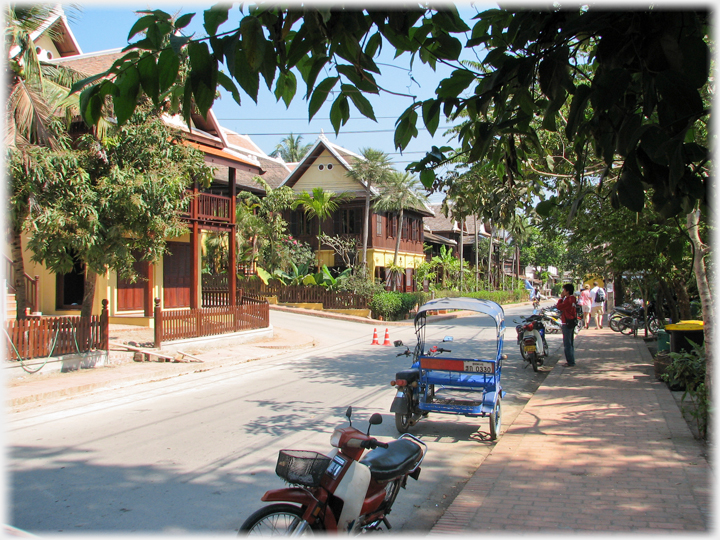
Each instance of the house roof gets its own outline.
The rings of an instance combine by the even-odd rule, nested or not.
[[[442,204],[431,204],[430,207],[434,212],[434,216],[426,219],[424,221],[432,232],[436,233],[436,232],[441,231],[451,233],[459,233],[460,231],[459,227],[452,217],[445,217],[441,211]]]
[[[231,149],[238,149],[256,158],[259,162],[263,170],[261,177],[270,187],[274,189],[280,186],[291,170],[281,158],[275,158],[267,155],[246,135],[242,135],[223,127],[220,128],[224,133]],[[253,184],[258,184],[253,181]]]
[[[50,63],[61,65],[88,76],[90,76],[105,72],[111,67],[113,63],[125,54],[121,48],[65,57],[47,61]]]
[[[442,212],[442,204],[434,204],[430,207],[434,210],[435,217],[431,218],[425,220],[431,231],[437,233],[438,231],[442,232],[460,234],[460,228],[459,223],[451,216],[445,217]],[[470,236],[471,241],[464,240],[464,243],[473,243],[475,234],[475,221],[472,217],[468,217],[464,222],[465,228],[465,236]],[[478,217],[477,225],[479,236],[488,237],[491,235],[484,231],[482,221]]]
[[[326,149],[330,152],[347,171],[351,170],[354,163],[358,160],[363,160],[363,157],[339,146],[332,143],[322,134],[321,134],[310,149],[303,158],[291,171],[285,179],[282,184],[291,187],[295,184],[322,153]],[[363,189],[367,186],[362,180],[357,181],[362,185]],[[372,190],[374,194],[379,193],[373,187]]]
[[[74,56],[83,53],[75,37],[70,28],[62,6],[58,4],[53,9],[48,19],[33,32],[30,36],[33,42],[37,42],[40,37],[51,28],[55,31],[57,37],[53,39],[54,46],[62,57]],[[14,46],[8,53],[11,59],[20,52],[20,46]]]

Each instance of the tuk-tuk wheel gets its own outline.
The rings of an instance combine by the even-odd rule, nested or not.
[[[499,397],[498,399],[495,408],[489,417],[490,421],[490,440],[496,440],[500,431],[501,425],[501,402]]]

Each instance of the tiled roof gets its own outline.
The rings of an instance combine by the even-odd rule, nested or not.
[[[113,49],[104,51],[55,59],[48,62],[64,66],[83,74],[90,76],[104,72],[112,66],[113,62],[124,55],[121,49]]]
[[[435,217],[429,217],[424,219],[424,223],[429,227],[432,232],[443,231],[447,232],[451,231],[459,233],[459,229],[452,218],[444,216],[441,209],[442,205],[440,204],[431,204],[429,205],[435,214]]]

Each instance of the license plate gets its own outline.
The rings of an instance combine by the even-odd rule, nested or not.
[[[534,345],[526,345],[525,348],[525,352],[527,353],[536,351],[536,346]]]
[[[465,361],[464,360],[463,364],[465,372],[490,374],[494,373],[494,364],[489,362]]]

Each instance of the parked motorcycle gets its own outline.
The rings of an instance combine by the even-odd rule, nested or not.
[[[621,306],[616,306],[608,316],[608,324],[614,332],[633,333],[633,326],[644,328],[645,322],[645,311],[642,307],[631,304],[624,304]],[[655,316],[655,307],[654,302],[648,302],[648,328],[654,336],[660,327],[660,323]]]
[[[537,372],[539,366],[543,365],[544,359],[549,355],[549,349],[545,337],[545,328],[542,315],[532,315],[516,326],[517,340],[523,360],[531,365],[534,371]]]
[[[348,407],[346,414],[350,427],[336,427],[329,442],[334,448],[327,456],[314,451],[280,450],[275,473],[293,486],[266,492],[260,500],[275,503],[255,511],[241,526],[240,534],[296,535],[324,531],[336,531],[357,534],[391,527],[387,517],[401,488],[405,488],[408,477],[419,478],[421,464],[427,452],[427,445],[410,434],[405,434],[387,444],[369,436],[371,426],[382,424],[382,416],[376,413],[371,416],[366,434],[352,427],[352,407]]]

